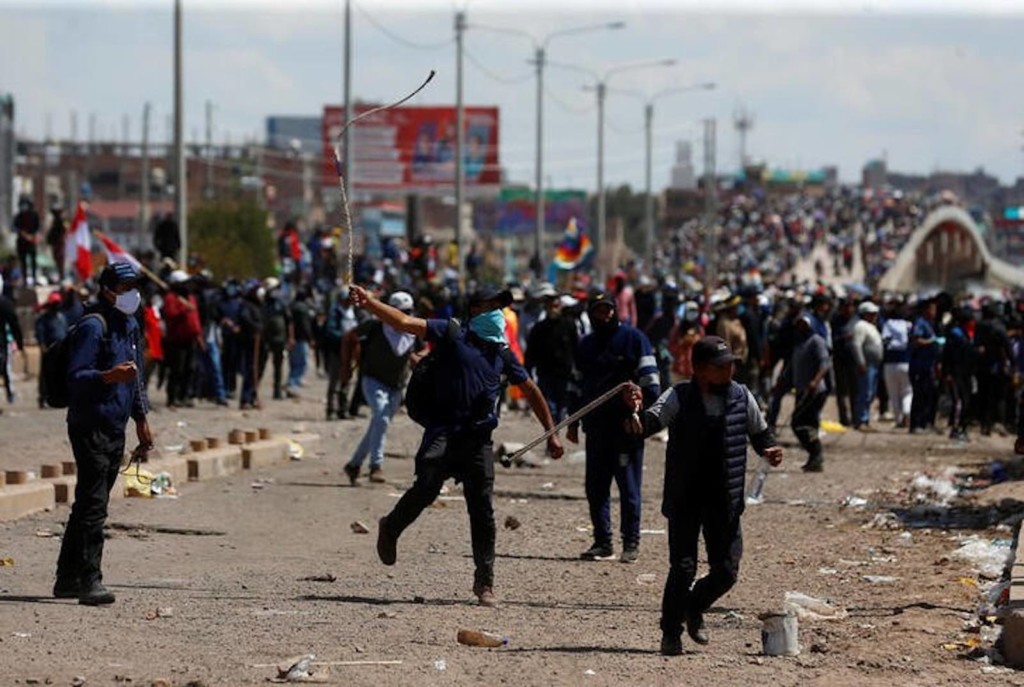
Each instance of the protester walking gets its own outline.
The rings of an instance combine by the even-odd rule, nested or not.
[[[616,482],[620,496],[621,512],[622,563],[634,563],[639,555],[644,447],[642,439],[626,432],[623,421],[640,408],[628,407],[619,399],[611,399],[583,418],[582,427],[586,435],[586,465],[585,488],[593,531],[593,545],[580,555],[585,560],[609,559],[614,555],[611,524],[611,483]],[[654,402],[659,395],[659,376],[653,351],[645,335],[616,316],[616,301],[611,295],[598,294],[591,299],[588,311],[594,332],[582,339],[575,357],[578,373],[570,408],[574,412],[621,383],[632,382],[642,389],[645,407]],[[567,439],[578,444],[579,421],[567,427]]]
[[[823,448],[819,437],[822,411],[828,394],[825,380],[831,369],[831,363],[825,339],[814,330],[812,316],[804,313],[795,320],[796,340],[791,359],[790,370],[793,386],[796,390],[796,398],[791,421],[791,426],[802,447],[809,455],[801,469],[806,472],[821,472],[823,468]]]
[[[383,466],[386,435],[392,418],[400,406],[410,358],[420,348],[419,341],[413,334],[397,330],[393,326],[376,319],[371,319],[359,325],[345,336],[342,346],[342,385],[347,384],[351,360],[358,359],[361,372],[361,383],[363,394],[370,406],[371,418],[363,436],[343,470],[353,486],[357,484],[364,461],[370,459],[369,482],[384,483]],[[414,308],[413,296],[399,290],[390,296],[387,304],[406,315],[411,315]]]
[[[733,380],[735,364],[740,362],[722,338],[711,336],[698,341],[693,348],[694,379],[669,389],[641,415],[639,422],[628,421],[629,431],[648,437],[666,428],[669,432],[661,513],[668,519],[669,557],[670,568],[662,599],[661,654],[679,656],[682,652],[681,634],[684,624],[691,639],[702,646],[709,642],[702,615],[736,584],[743,545],[739,519],[745,507],[744,490],[748,443],[775,467],[781,463],[783,456],[751,391]],[[698,539],[703,532],[710,572],[693,584],[698,565]],[[638,387],[630,388],[632,403],[641,403],[644,395]]]

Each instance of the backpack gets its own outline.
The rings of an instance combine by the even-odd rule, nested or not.
[[[450,402],[445,396],[445,391],[448,387],[447,380],[440,378],[440,372],[445,366],[438,362],[444,357],[453,355],[453,343],[461,326],[460,321],[452,317],[445,335],[428,355],[423,358],[413,369],[405,391],[405,404],[408,415],[415,422],[424,427],[435,426],[449,417],[451,413]],[[511,365],[514,358],[510,348],[506,345],[499,350],[506,370]],[[503,372],[501,382],[502,390],[507,386],[507,374]],[[472,408],[474,412],[482,409]]]
[[[405,392],[405,404],[408,415],[415,422],[423,427],[431,426],[438,417],[441,409],[438,404],[439,390],[445,387],[439,373],[441,366],[438,361],[442,356],[451,355],[452,346],[461,324],[454,318],[449,321],[449,326],[444,338],[413,368]]]
[[[71,342],[73,335],[87,318],[97,318],[101,324],[102,336],[105,341],[107,333],[107,324],[102,314],[98,313],[87,313],[76,324],[69,328],[66,336],[49,346],[42,354],[40,375],[43,383],[43,390],[44,400],[50,408],[67,408],[69,401],[68,372],[71,350]]]

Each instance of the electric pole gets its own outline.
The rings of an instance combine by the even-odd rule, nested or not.
[[[748,132],[753,129],[755,122],[754,115],[742,105],[734,114],[734,126],[739,135],[740,146],[739,155],[739,168],[741,172],[746,169],[748,162],[747,149],[746,145]]]
[[[144,105],[142,125],[140,197],[140,209],[139,224],[137,230],[137,250],[141,252],[145,243],[145,233],[148,229],[150,180],[149,175],[149,123],[151,106],[148,102]]]
[[[352,64],[351,9],[351,0],[346,0],[345,7],[345,30],[343,101],[345,122],[351,122],[354,115],[354,106],[352,100],[352,83],[351,68]],[[344,131],[342,144],[343,148],[342,156],[343,174],[344,196],[347,200],[352,198],[353,153],[352,146],[353,126]],[[349,223],[352,224],[352,218],[348,217]]]
[[[212,131],[213,127],[212,118],[212,114],[213,106],[211,101],[207,99],[206,103],[205,157],[206,157],[205,176],[205,186],[204,195],[207,200],[212,199],[214,194],[213,185],[213,164]]]
[[[463,38],[466,27],[466,21],[465,12],[456,12],[455,25],[457,62],[456,69],[456,136],[455,159],[455,227],[457,271],[459,276],[460,290],[464,290],[465,282],[464,278],[463,215],[464,191],[464,130],[463,71]]]
[[[704,120],[704,154],[705,234],[705,273],[704,286],[706,293],[710,294],[717,286],[717,263],[718,259],[717,228],[716,134],[716,120],[712,118]]]
[[[184,139],[184,116],[182,70],[182,11],[181,0],[175,0],[174,13],[174,147],[175,169],[175,211],[180,237],[180,256],[179,263],[183,268],[187,268],[188,246],[187,209],[187,172]]]

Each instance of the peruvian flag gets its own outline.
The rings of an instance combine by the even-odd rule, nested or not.
[[[136,258],[126,251],[110,238],[103,233],[97,232],[96,235],[103,245],[107,254],[108,263],[123,262],[127,263],[133,266],[137,271],[141,271],[141,264]]]
[[[80,201],[77,206],[71,227],[71,231],[67,235],[65,252],[66,260],[74,265],[81,281],[89,279],[92,275],[91,246],[91,236],[85,211],[85,205]]]

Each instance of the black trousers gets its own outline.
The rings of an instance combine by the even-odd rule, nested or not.
[[[834,364],[835,394],[837,407],[841,424],[848,426],[854,424],[854,420],[852,410],[857,389],[857,373],[856,366],[851,362],[837,360]]]
[[[165,359],[167,367],[167,401],[169,406],[183,404],[190,396],[190,389],[194,360],[194,344],[190,342],[185,344],[166,341],[165,346]]]
[[[475,567],[474,581],[476,585],[492,586],[496,532],[492,502],[494,477],[494,464],[492,444],[489,434],[451,434],[427,429],[416,457],[416,477],[412,486],[401,498],[385,520],[390,534],[397,538],[437,497],[446,479],[452,477],[462,481],[470,524],[473,555]]]
[[[323,350],[326,371],[328,376],[327,391],[327,408],[330,415],[336,410],[343,412],[347,412],[347,399],[345,393],[345,388],[341,383],[341,362],[340,343],[335,341],[328,341]]]
[[[910,429],[924,429],[934,425],[937,409],[938,393],[934,373],[931,368],[923,369],[916,369],[912,367],[910,371],[910,378],[913,394],[911,408]]]
[[[820,465],[823,460],[823,452],[819,434],[821,418],[821,413],[827,398],[827,393],[823,392],[811,393],[801,392],[797,395],[792,415],[791,426],[803,449],[808,452],[808,465]]]
[[[952,375],[947,386],[952,400],[952,407],[949,422],[952,433],[966,433],[971,403],[972,387],[972,377],[968,374],[957,373]]]
[[[996,422],[1003,422],[1006,415],[1005,411],[1004,402],[1006,391],[1009,387],[1007,377],[1000,372],[995,372],[985,369],[983,365],[976,374],[978,385],[978,400],[977,417],[983,433],[989,433]]]
[[[703,613],[734,586],[737,580],[743,548],[739,517],[730,517],[725,507],[715,508],[700,504],[691,504],[668,519],[669,554],[670,571],[665,585],[662,603],[661,629],[664,635],[680,637],[686,613],[692,611]],[[702,529],[710,571],[693,585],[698,562],[698,539]]]
[[[269,358],[273,367],[273,397],[276,399],[282,397],[282,381],[284,354],[285,347],[283,343],[266,345],[261,348],[259,364],[259,380],[262,380],[266,365]]]
[[[102,580],[102,559],[104,543],[103,527],[108,513],[109,494],[116,480],[124,452],[125,440],[124,431],[93,427],[88,428],[69,426],[68,432],[77,468],[77,479],[74,501],[63,539],[57,565],[57,577],[59,581],[71,583],[77,580],[83,588]]]
[[[222,374],[226,391],[230,394],[236,393],[238,376],[240,364],[240,346],[239,337],[235,334],[231,332],[224,332],[222,329],[222,335],[223,347],[221,353]]]

